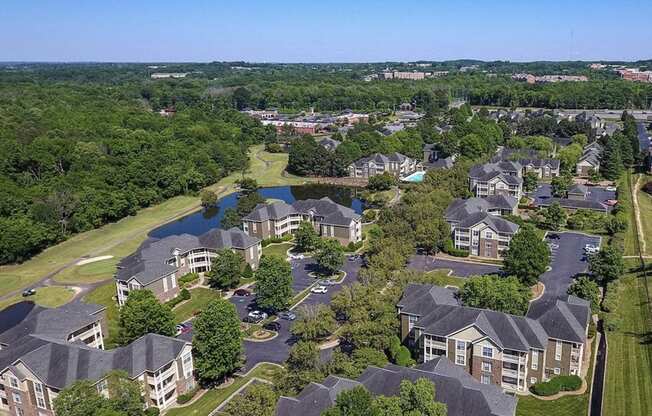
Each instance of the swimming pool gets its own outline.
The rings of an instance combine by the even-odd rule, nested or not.
[[[403,181],[407,182],[411,182],[415,183],[422,182],[425,174],[427,172],[423,171],[417,171],[406,177],[402,179]]]

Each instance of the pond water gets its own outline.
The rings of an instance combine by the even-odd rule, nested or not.
[[[291,203],[297,200],[310,199],[317,199],[328,197],[335,202],[353,209],[356,213],[361,214],[365,208],[364,202],[356,196],[362,191],[353,188],[329,185],[314,185],[285,186],[261,188],[257,191],[263,198],[280,200]],[[171,235],[187,233],[193,235],[200,235],[214,228],[219,228],[226,208],[235,208],[237,203],[237,194],[233,193],[218,200],[217,206],[211,207],[191,214],[166,224],[150,232],[150,237],[161,238]]]

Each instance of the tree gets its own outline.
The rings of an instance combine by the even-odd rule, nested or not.
[[[624,264],[621,251],[612,246],[606,246],[597,253],[589,257],[589,269],[598,283],[604,285],[619,278],[624,272]]]
[[[256,287],[256,293],[257,297],[256,301],[258,306],[273,313],[283,310],[288,306],[293,295],[292,286],[293,279],[290,265],[286,260],[278,256],[262,256],[258,269],[255,274],[257,280]]]
[[[216,193],[210,190],[205,189],[200,192],[200,198],[202,207],[207,207],[214,206],[217,204],[217,200],[218,198]]]
[[[224,299],[216,299],[209,302],[194,321],[193,326],[193,352],[194,366],[197,376],[202,383],[210,385],[220,381],[225,377],[231,374],[241,366],[243,350],[242,335],[240,328],[240,320],[235,307],[232,303]]]
[[[602,152],[601,156],[600,171],[603,177],[609,180],[616,180],[622,172],[624,167],[621,152],[620,141],[612,138],[607,140]]]
[[[279,379],[274,383],[283,394],[295,395],[309,382],[321,380],[323,377],[321,369],[320,354],[317,344],[313,342],[299,341],[292,346],[285,364],[286,371],[280,374]]]
[[[232,208],[228,208],[224,210],[224,215],[220,222],[221,228],[225,229],[229,229],[235,227],[239,227],[242,222],[241,217],[238,213],[236,209]]]
[[[118,337],[119,341],[122,345],[128,344],[146,334],[153,333],[172,337],[175,333],[175,323],[174,316],[168,306],[160,303],[151,291],[147,290],[131,290],[125,303],[121,308],[119,312],[119,333]]]
[[[399,395],[400,401],[400,405],[404,415],[442,416],[446,416],[447,412],[447,408],[445,404],[441,403],[435,401],[435,386],[431,381],[425,378],[420,378],[414,384],[408,380],[403,380],[400,385],[400,390]]]
[[[335,330],[336,326],[335,316],[331,308],[323,304],[315,305],[302,305],[298,311],[298,318],[293,324],[291,328],[292,334],[306,341],[318,341],[330,335]]]
[[[561,206],[558,202],[554,202],[546,209],[545,209],[543,214],[546,222],[546,226],[550,229],[554,231],[560,230],[562,226],[566,225],[567,216],[566,212]]]
[[[274,390],[269,385],[261,383],[255,383],[247,387],[244,393],[237,395],[229,401],[222,412],[229,416],[274,416],[278,397]]]
[[[551,182],[552,188],[552,193],[554,197],[565,198],[567,194],[568,190],[572,183],[572,178],[567,175],[561,175],[553,178]]]
[[[578,144],[572,144],[563,148],[558,152],[557,156],[560,161],[560,165],[562,170],[565,174],[574,173],[576,165],[579,160],[581,156],[583,151],[583,147]]]
[[[382,174],[371,176],[368,181],[367,188],[372,191],[385,191],[391,189],[391,187],[396,185],[397,181],[393,175],[388,172],[383,172]]]
[[[535,172],[527,171],[523,176],[523,186],[525,191],[529,193],[530,192],[532,192],[536,190],[538,185],[538,176]]]
[[[243,87],[237,87],[233,92],[232,96],[232,100],[234,107],[238,110],[242,110],[246,108],[250,105],[251,101],[251,92],[247,88]]]
[[[299,251],[304,252],[309,252],[314,250],[319,245],[320,241],[319,236],[315,230],[313,225],[308,221],[302,221],[299,226],[295,233],[295,239],[296,247]]]
[[[505,278],[493,275],[488,275],[471,278],[466,280],[459,292],[460,298],[464,305],[478,308],[489,309],[511,314],[520,315],[524,315],[528,308],[531,294],[530,289],[524,285],[515,277],[509,277]]]
[[[574,281],[568,289],[567,293],[581,298],[590,302],[592,311],[597,314],[599,307],[599,301],[600,293],[598,284],[585,276],[582,276]]]
[[[421,222],[416,225],[415,234],[415,242],[417,246],[423,249],[428,253],[437,254],[444,246],[445,241],[450,237],[450,225],[444,220],[442,216],[436,216],[428,221]]]
[[[79,380],[62,390],[54,400],[54,410],[57,415],[76,416],[94,416],[100,409],[104,409],[108,407],[105,398],[99,394],[97,389],[93,382],[86,380]]]
[[[243,217],[253,211],[256,206],[265,202],[264,198],[256,192],[252,192],[247,194],[241,195],[238,199],[236,210],[239,217]]]
[[[544,273],[550,262],[550,250],[546,243],[539,237],[534,229],[526,226],[521,228],[517,234],[512,239],[509,247],[504,256],[504,264],[503,269],[506,274],[515,276],[524,284],[528,286],[534,285],[538,280],[540,275]]]
[[[572,136],[572,144],[577,144],[581,147],[587,146],[588,142],[588,138],[586,134],[583,134],[579,133],[581,134],[576,134]]]
[[[130,379],[127,371],[115,370],[107,374],[107,379],[109,391],[109,407],[122,415],[131,416],[141,416],[143,413],[143,407],[144,403],[142,387],[139,381]]]
[[[320,269],[324,271],[325,274],[332,275],[344,264],[344,252],[340,243],[334,239],[323,240],[314,256]]]
[[[250,194],[258,190],[259,186],[256,180],[252,178],[246,177],[236,181],[240,189],[240,192],[245,195]]]
[[[322,412],[322,416],[372,416],[376,413],[371,411],[374,399],[370,392],[363,386],[357,386],[352,389],[341,391],[337,396],[335,406]]]
[[[608,234],[612,235],[612,236],[620,232],[624,232],[627,228],[628,223],[624,215],[617,214],[608,218],[604,223],[605,228]]]
[[[209,285],[213,288],[225,289],[234,288],[239,285],[245,263],[244,259],[240,254],[236,253],[230,249],[222,249],[217,252],[215,257],[212,261],[211,266],[211,270],[206,273]]]

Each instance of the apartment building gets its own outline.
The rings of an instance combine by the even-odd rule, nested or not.
[[[124,258],[118,265],[117,271],[114,277],[116,282],[118,305],[124,304],[130,291],[138,289],[149,289],[162,303],[174,298],[181,292],[176,281],[182,276],[188,273],[204,273],[211,269],[212,260],[216,257],[219,250],[229,249],[241,255],[244,259],[253,269],[257,268],[262,252],[262,248],[260,239],[250,235],[235,227],[228,230],[214,229],[197,237],[189,234],[173,235],[160,239],[150,238],[141,245],[136,252]]]
[[[343,245],[362,240],[361,216],[352,209],[333,202],[330,198],[325,197],[321,199],[311,199],[295,201],[291,204],[280,202],[269,204],[260,204],[249,214],[243,218],[243,231],[254,238],[265,239],[282,236],[293,233],[298,229],[301,222],[307,221],[311,223],[319,235],[323,237],[336,239]]]
[[[312,382],[305,387],[297,397],[281,396],[277,403],[275,416],[319,416],[327,409],[334,406],[338,393],[362,386],[373,394],[388,397],[399,395],[401,381],[415,382],[419,379],[424,378],[432,382],[435,388],[435,400],[444,403],[447,407],[447,416],[469,416],[473,415],[494,416],[514,416],[516,409],[516,398],[506,394],[498,387],[488,384],[481,384],[458,366],[454,365],[445,357],[439,357],[411,368],[389,364],[382,368],[373,366],[368,367],[356,380],[330,375],[321,383]]]
[[[454,290],[427,284],[409,284],[397,306],[401,325],[401,337],[418,356],[418,361],[427,363],[440,357],[446,357],[482,384],[493,384],[509,391],[525,391],[535,383],[548,380],[557,375],[581,375],[591,313],[589,302],[569,295],[532,304],[526,316],[517,316],[489,310],[462,306]]]
[[[397,177],[404,177],[423,169],[423,164],[419,161],[396,152],[387,155],[376,153],[370,156],[361,159],[349,165],[348,169],[350,177],[368,178],[382,173],[387,172]]]
[[[576,166],[576,175],[582,177],[587,177],[593,172],[597,172],[600,168],[600,159],[602,151],[602,146],[596,142],[592,142],[584,147],[583,153],[578,162]]]
[[[468,251],[470,255],[499,259],[508,248],[512,238],[518,232],[519,226],[501,217],[502,215],[515,214],[518,203],[517,199],[508,195],[494,195],[484,198],[455,199],[446,209],[444,216],[450,227],[452,240],[455,248]]]
[[[0,313],[0,320],[10,323],[6,329],[0,333],[0,351],[18,347],[27,336],[33,334],[68,342],[80,342],[90,347],[104,349],[104,337],[106,333],[105,312],[106,308],[102,305],[90,304],[79,302],[72,302],[57,308],[47,308],[35,305],[23,316],[16,322],[11,322],[13,316],[19,314],[18,310],[24,307],[27,301],[20,304],[12,305]]]
[[[520,159],[519,162],[523,168],[523,174],[529,172],[533,172],[537,174],[538,178],[544,178],[549,179],[560,175],[560,161],[557,159]]]
[[[522,176],[523,167],[519,162],[513,161],[501,161],[499,162],[473,166],[470,170],[469,175],[469,187],[472,193],[477,197],[484,197],[494,195],[509,195],[519,199],[521,198],[523,181]]]
[[[175,403],[177,396],[194,388],[193,363],[190,343],[174,338],[149,333],[126,346],[107,351],[90,347],[81,343],[73,343],[40,335],[29,335],[23,338],[20,344],[0,351],[0,409],[17,416],[55,416],[53,403],[60,391],[79,380],[91,380],[101,395],[109,396],[107,376],[112,370],[124,370],[132,380],[142,383],[145,407],[157,407],[162,410]]]
[[[260,121],[264,125],[270,125],[274,126],[279,134],[284,133],[288,129],[292,131],[296,134],[302,135],[304,134],[313,135],[321,131],[325,127],[322,123],[300,121],[280,120],[264,119]]]

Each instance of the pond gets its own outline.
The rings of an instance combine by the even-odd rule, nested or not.
[[[354,188],[329,185],[314,184],[310,185],[286,186],[261,188],[257,191],[263,198],[281,200],[287,203],[291,203],[297,200],[311,199],[317,199],[328,197],[335,202],[353,209],[356,213],[361,214],[365,208],[364,202],[357,197],[361,191]],[[219,228],[226,208],[235,208],[237,204],[237,194],[233,193],[218,200],[217,205],[191,214],[166,224],[150,232],[151,237],[160,238],[183,233],[194,235],[200,235],[214,228]]]

